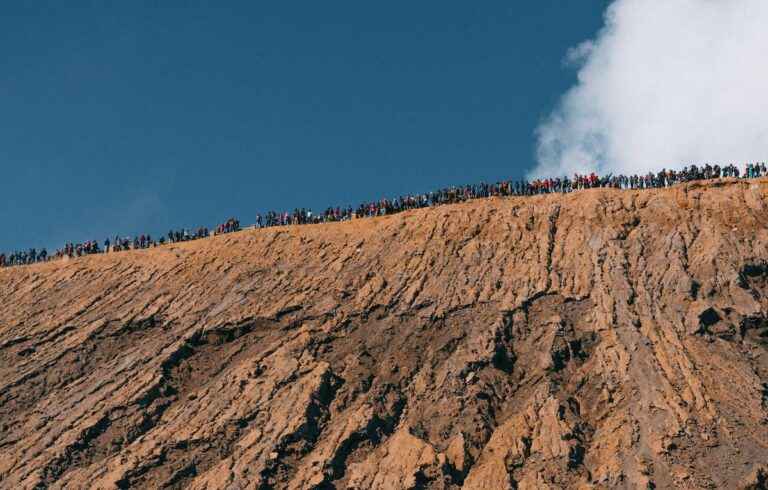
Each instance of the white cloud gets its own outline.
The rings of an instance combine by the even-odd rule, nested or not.
[[[537,166],[530,176],[571,175],[575,172],[630,173],[680,167],[689,163],[762,161],[768,158],[768,0],[615,0],[605,13],[605,25],[594,40],[585,42],[567,52],[566,63],[578,66],[578,82],[562,98],[558,107],[538,128]]]

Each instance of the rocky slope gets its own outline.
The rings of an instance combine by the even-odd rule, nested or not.
[[[486,200],[349,223],[250,231],[146,251],[128,252],[0,271],[0,488],[469,488],[761,488],[768,476],[768,181],[690,184],[657,191],[590,190],[571,195]]]

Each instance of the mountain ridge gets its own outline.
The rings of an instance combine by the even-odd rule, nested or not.
[[[768,387],[768,320],[768,179],[692,183],[644,191],[593,189],[568,194],[484,199],[351,222],[251,230],[173,245],[0,270],[0,478],[1,487],[390,488],[732,487],[761,485],[768,473]]]

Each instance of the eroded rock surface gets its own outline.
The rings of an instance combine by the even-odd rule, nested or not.
[[[158,248],[0,271],[0,488],[380,488],[764,488],[768,475],[768,180],[680,186],[666,190],[637,192],[602,190],[529,198],[491,199],[348,223],[251,231]]]

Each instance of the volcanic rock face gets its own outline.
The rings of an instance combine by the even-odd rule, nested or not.
[[[348,223],[249,231],[146,251],[128,252],[0,271],[0,488],[470,488],[763,488],[768,478],[768,181],[679,186],[668,190],[638,192],[602,190],[529,198],[491,199]]]

